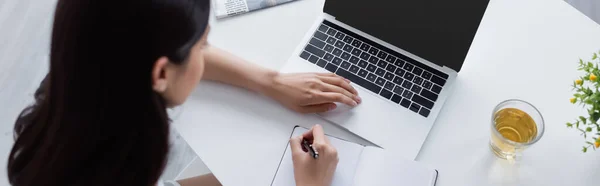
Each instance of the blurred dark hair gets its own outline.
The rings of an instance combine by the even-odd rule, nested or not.
[[[59,0],[56,7],[51,40],[50,71],[35,94],[35,103],[22,111],[16,122],[14,130],[15,142],[8,160],[8,177],[11,184],[17,186],[61,185],[154,185],[165,167],[168,148],[169,121],[165,102],[152,88],[151,72],[156,59],[166,55],[172,63],[184,64],[192,47],[203,35],[208,24],[209,0]]]

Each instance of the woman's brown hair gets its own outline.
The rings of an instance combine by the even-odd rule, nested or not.
[[[56,7],[51,40],[50,71],[35,94],[35,103],[23,110],[17,119],[14,130],[15,142],[8,160],[8,177],[11,184],[17,186],[61,185],[146,185],[155,185],[165,165],[168,148],[169,121],[164,100],[152,90],[151,72],[155,61],[163,55],[176,65],[185,63],[192,47],[203,35],[208,24],[209,0],[59,0]]]

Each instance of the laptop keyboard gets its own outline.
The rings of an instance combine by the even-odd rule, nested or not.
[[[341,76],[370,91],[425,117],[428,117],[447,79],[448,75],[374,42],[325,20],[319,27],[300,55],[300,57],[331,72]]]

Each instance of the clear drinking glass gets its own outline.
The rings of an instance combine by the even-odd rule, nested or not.
[[[501,102],[494,108],[491,119],[491,136],[490,145],[491,149],[498,157],[512,161],[521,159],[523,150],[537,142],[544,135],[544,121],[542,115],[534,106],[527,102],[520,100],[512,99]]]

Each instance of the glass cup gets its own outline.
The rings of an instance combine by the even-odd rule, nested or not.
[[[542,115],[534,106],[527,102],[521,100],[511,99],[502,102],[495,107],[491,119],[491,135],[490,146],[495,155],[501,158],[511,161],[520,160],[522,155],[523,150],[537,142],[544,135],[544,121]]]

